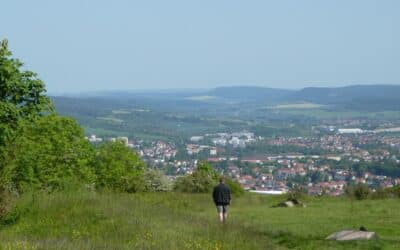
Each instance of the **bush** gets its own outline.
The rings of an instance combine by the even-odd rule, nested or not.
[[[121,142],[108,142],[100,146],[97,151],[94,166],[97,180],[96,184],[98,188],[104,188],[119,191],[132,192],[141,191],[143,188],[143,181],[142,176],[145,166],[144,162],[140,158],[137,153],[128,148]]]
[[[225,180],[225,184],[230,188],[231,192],[231,194],[237,197],[242,196],[244,193],[245,192],[242,186],[237,182],[229,178],[226,178]]]
[[[0,188],[0,225],[7,225],[15,223],[19,218],[20,214],[18,209],[15,205],[16,196],[7,190],[3,188]]]
[[[82,183],[91,183],[95,181],[93,169],[91,164],[94,156],[94,150],[87,140],[84,139],[82,128],[72,119],[53,115],[37,118],[33,121],[26,121],[20,122],[15,132],[15,136],[14,140],[7,143],[2,154],[4,158],[3,166],[0,171],[0,184],[3,186],[11,186],[16,188],[19,193],[34,188],[50,190],[58,189],[62,189],[65,183],[75,179]]]
[[[142,179],[143,187],[142,191],[149,192],[169,191],[171,190],[171,186],[170,182],[165,175],[156,170],[149,169],[144,172]]]
[[[400,186],[396,186],[389,189],[390,193],[394,196],[392,197],[400,198]]]
[[[380,188],[375,191],[376,192],[371,193],[371,198],[376,199],[394,198],[400,198],[400,186],[394,186],[396,187],[386,188]]]
[[[10,225],[14,224],[20,219],[21,215],[24,211],[23,211],[18,207],[14,207],[8,211],[0,216],[0,225]]]
[[[217,184],[218,175],[207,162],[200,162],[196,170],[192,174],[182,177],[178,178],[175,183],[174,190],[182,192],[195,193],[208,193],[212,191],[214,186]]]
[[[375,192],[371,192],[370,197],[370,198],[375,199],[383,199],[388,198],[392,196],[388,190],[383,188],[378,188]]]
[[[210,164],[206,162],[200,162],[197,169],[193,174],[178,178],[175,183],[174,190],[182,192],[193,193],[211,193],[213,189],[219,182],[218,178],[219,176],[212,168]],[[236,196],[240,196],[244,194],[244,190],[239,183],[229,178],[225,178],[225,183],[230,189],[232,195]]]
[[[358,184],[354,186],[349,186],[346,190],[346,194],[350,197],[359,200],[367,199],[370,195],[370,190],[368,186],[364,184]]]
[[[0,190],[0,218],[1,218],[7,214],[10,209],[10,205],[11,201],[10,195],[9,193],[4,191],[5,190]]]
[[[174,190],[182,192],[193,193],[208,193],[212,191],[214,187],[217,183],[216,179],[206,172],[200,170],[196,170],[193,174],[182,177],[180,177],[176,180]]]

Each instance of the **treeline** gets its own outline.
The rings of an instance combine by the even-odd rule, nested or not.
[[[400,177],[400,164],[397,163],[391,160],[385,160],[387,161],[379,162],[362,162],[351,164],[350,168],[354,171],[360,176],[367,172],[369,172],[375,175],[383,175],[388,176],[393,178],[397,178]]]

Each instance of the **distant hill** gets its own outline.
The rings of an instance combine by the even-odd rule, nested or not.
[[[343,87],[309,87],[298,90],[292,90],[251,86],[242,86],[220,87],[209,90],[191,90],[151,91],[139,92],[121,91],[105,92],[97,95],[79,96],[72,98],[54,97],[58,106],[78,105],[84,100],[87,102],[94,102],[98,105],[104,105],[109,106],[109,102],[112,101],[113,105],[121,106],[126,106],[126,104],[137,106],[153,106],[162,107],[168,110],[173,109],[186,110],[194,107],[208,109],[210,105],[237,104],[242,104],[246,103],[258,105],[273,104],[273,105],[301,103],[309,103],[323,105],[327,107],[350,110],[371,111],[400,110],[400,85],[355,85]]]
[[[301,101],[321,104],[330,105],[334,105],[346,108],[360,110],[383,110],[387,109],[392,110],[400,110],[400,86],[392,85],[355,85],[351,86],[330,88],[314,87],[305,88],[292,94],[288,100],[295,101]]]
[[[228,99],[233,99],[247,101],[257,101],[274,102],[279,101],[285,99],[289,96],[295,92],[291,90],[270,88],[260,87],[234,86],[236,87],[220,87],[210,90],[206,95],[213,96]]]
[[[215,96],[220,98],[244,101],[286,103],[311,103],[334,106],[338,108],[342,108],[356,110],[366,110],[370,111],[385,110],[400,110],[400,85],[352,85],[354,86],[338,87],[329,88],[327,87],[309,87],[299,90],[290,90],[270,88],[260,87],[224,87],[216,88],[207,92],[207,96]]]

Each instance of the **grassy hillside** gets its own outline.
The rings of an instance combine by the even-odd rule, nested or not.
[[[288,249],[400,249],[400,213],[398,213],[399,201],[394,199],[380,200],[354,201],[332,198],[306,198],[307,208],[272,208],[282,197],[261,196],[249,194],[233,201],[230,212],[229,222],[223,226],[216,222],[216,214],[209,195],[201,195],[166,193],[144,194],[99,194],[84,191],[78,192],[31,195],[25,195],[18,201],[19,220],[14,224],[2,226],[0,230],[0,249]],[[378,233],[381,239],[377,241],[343,242],[335,242],[323,240],[327,235],[338,230],[357,227],[361,225]]]

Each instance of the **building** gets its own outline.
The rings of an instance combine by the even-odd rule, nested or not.
[[[361,129],[357,128],[344,128],[342,129],[338,129],[338,133],[341,134],[354,134],[363,133],[365,132]]]

